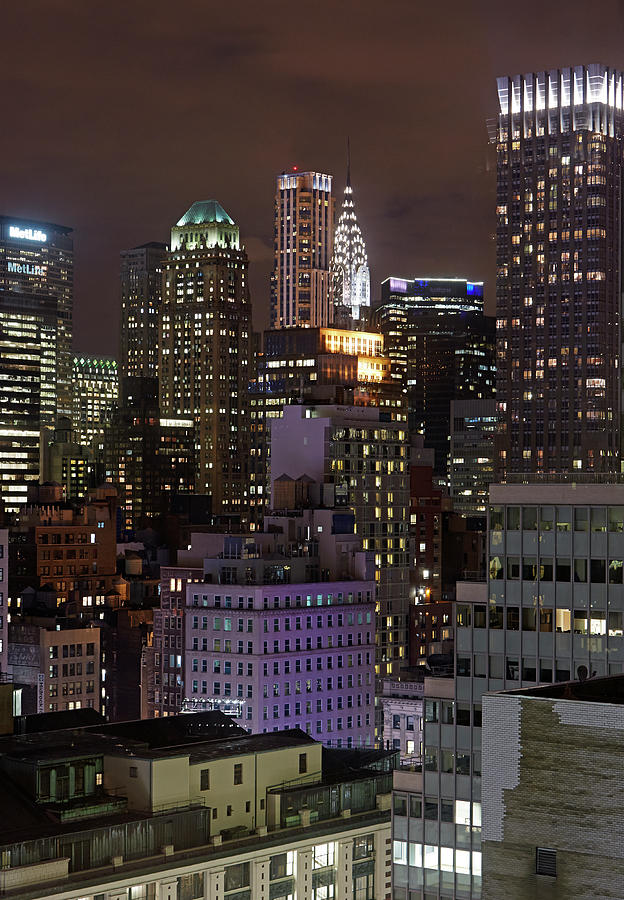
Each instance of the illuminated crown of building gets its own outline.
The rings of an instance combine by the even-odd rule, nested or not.
[[[345,312],[354,319],[359,319],[361,306],[370,306],[370,277],[366,249],[361,230],[355,214],[350,176],[350,159],[348,159],[346,184],[341,212],[334,236],[333,255],[330,270],[331,282],[330,289],[335,311]]]

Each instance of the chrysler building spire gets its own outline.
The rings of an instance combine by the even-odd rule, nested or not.
[[[331,298],[334,309],[334,320],[336,324],[346,324],[350,320],[356,322],[361,319],[361,307],[370,307],[370,277],[366,249],[361,230],[355,215],[351,183],[350,160],[350,144],[348,140],[347,145],[347,175],[342,208],[334,236],[333,255],[330,270],[330,284]]]

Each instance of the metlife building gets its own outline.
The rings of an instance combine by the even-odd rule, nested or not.
[[[73,295],[73,249],[72,228],[0,215],[0,494],[8,512],[15,511],[25,502],[28,484],[38,481],[40,433],[43,426],[54,426],[57,414],[71,415],[72,317]]]

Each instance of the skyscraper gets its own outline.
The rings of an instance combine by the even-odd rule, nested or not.
[[[370,276],[366,248],[360,227],[355,214],[350,174],[350,154],[347,169],[347,177],[342,208],[334,236],[333,254],[330,267],[330,297],[333,308],[334,321],[348,327],[358,322],[368,310],[370,303]]]
[[[119,396],[119,374],[117,361],[109,357],[99,357],[81,354],[73,357],[73,424],[76,431],[78,441],[96,452],[102,449],[105,426],[111,419],[113,408]]]
[[[213,515],[239,515],[244,511],[247,498],[248,444],[248,385],[252,352],[251,313],[247,280],[248,258],[239,241],[239,228],[216,200],[195,202],[172,229],[170,250],[163,263],[163,295],[160,325],[159,356],[160,412],[164,418],[187,417],[195,422],[196,492],[211,495]]]
[[[418,278],[410,280],[391,277],[382,282],[380,299],[373,313],[373,320],[384,334],[386,351],[391,360],[393,377],[401,384],[407,395],[409,431],[424,435],[426,446],[435,449],[434,474],[446,482],[448,475],[451,400],[492,398],[495,388],[495,355],[494,318],[483,315],[483,284],[458,278]]]
[[[275,200],[275,255],[271,286],[271,328],[299,326],[310,327],[331,325],[333,318],[329,297],[329,271],[333,245],[334,213],[334,198],[332,194],[332,176],[313,172],[300,173],[295,170],[278,176]]]
[[[13,512],[26,502],[28,483],[39,479],[39,449],[41,427],[54,425],[57,414],[71,413],[71,357],[73,264],[71,228],[45,223],[36,223],[0,216],[0,443],[1,495],[7,510]]]
[[[164,244],[153,241],[121,253],[120,289],[121,293],[121,356],[120,371],[121,375],[154,377],[158,376],[158,347],[159,317],[162,289],[162,279],[161,266],[168,247]]]
[[[19,219],[7,216],[0,216],[0,289],[4,295],[6,291],[35,299],[40,302],[45,299],[53,300],[56,312],[56,358],[55,369],[56,413],[71,416],[72,332],[73,298],[73,246],[72,229],[65,226]]]
[[[624,103],[622,73],[600,64],[498,78],[499,117],[493,136],[497,153],[497,338],[498,350],[497,395],[503,430],[499,441],[501,473],[587,470],[620,472],[622,435],[621,380],[621,187],[623,172]]]

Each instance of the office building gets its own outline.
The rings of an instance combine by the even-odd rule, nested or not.
[[[167,250],[167,245],[156,242],[149,242],[121,253],[120,285],[121,299],[121,337],[120,374],[126,376],[154,378],[158,376],[158,350],[159,320],[162,292],[162,266]]]
[[[495,442],[498,421],[496,399],[451,400],[450,424],[449,483],[449,492],[455,511],[466,516],[485,517],[487,510],[489,486],[495,479]]]
[[[621,469],[621,300],[622,268],[620,246],[622,228],[620,200],[623,164],[622,143],[624,121],[622,72],[601,65],[586,65],[498,78],[499,117],[492,133],[497,155],[497,397],[503,427],[499,448],[500,475],[581,470],[618,473]]]
[[[383,336],[378,333],[332,328],[296,328],[269,330],[264,333],[264,349],[257,359],[257,374],[250,387],[251,460],[250,465],[250,509],[252,519],[258,522],[268,507],[270,496],[269,450],[270,446],[269,421],[281,417],[285,404],[313,402],[313,397],[330,396],[338,387],[343,392],[342,403],[377,406],[394,420],[401,421],[404,415],[403,394],[390,378],[390,362],[384,354]]]
[[[0,681],[3,673],[8,673],[8,568],[9,562],[8,539],[8,529],[0,529]]]
[[[73,357],[73,424],[79,442],[92,450],[95,456],[100,457],[103,452],[105,429],[111,420],[113,411],[119,397],[119,373],[117,361],[109,357],[102,357],[80,354]]]
[[[31,308],[41,308],[47,305],[45,301],[52,301],[56,316],[55,362],[53,379],[55,388],[56,407],[53,413],[71,416],[72,408],[71,376],[72,360],[71,345],[72,339],[73,291],[73,246],[72,229],[64,226],[15,218],[8,216],[0,216],[0,288],[3,304],[7,294],[20,296],[18,300]]]
[[[0,832],[0,851],[5,862],[0,877],[0,886],[18,900],[48,900],[51,896],[159,899],[270,900],[342,897],[346,900],[390,900],[390,863],[388,853],[391,778],[398,754],[376,751],[328,750],[297,729],[266,735],[249,735],[220,713],[208,713],[156,721],[103,724],[22,736],[8,735],[0,741],[0,790],[2,803],[14,813]],[[86,819],[76,831],[76,819]]]
[[[354,327],[367,318],[370,305],[370,275],[365,243],[355,214],[350,174],[350,158],[349,158],[343,204],[334,235],[333,252],[330,267],[330,298],[333,309],[333,320],[335,324],[343,324],[347,327]]]
[[[362,539],[363,549],[374,553],[377,598],[376,675],[395,675],[406,659],[409,583],[408,527],[409,507],[409,448],[405,423],[391,420],[379,407],[344,406],[331,403],[293,405],[284,407],[282,418],[271,420],[271,483],[285,474],[295,479],[305,474],[313,481],[324,485],[326,506],[350,509],[355,517],[355,532]]]
[[[330,304],[330,264],[332,257],[334,229],[334,198],[332,192],[332,176],[313,172],[299,172],[295,169],[290,173],[283,173],[277,177],[275,201],[275,254],[271,285],[271,328],[328,326],[333,322],[333,311]]]
[[[196,472],[195,424],[192,416],[161,416],[158,401],[158,379],[139,376],[124,376],[121,380],[120,400],[113,413],[105,434],[103,467],[105,480],[117,486],[122,514],[122,526],[129,532],[153,524],[155,519],[167,514],[176,498],[193,493],[195,488]]]
[[[38,481],[40,476],[40,433],[44,424],[53,425],[56,413],[56,392],[55,379],[57,315],[53,298],[35,299],[3,290],[0,302],[0,381],[2,388],[0,399],[0,422],[1,498],[7,513],[15,513],[27,500],[29,485]]]
[[[374,308],[373,321],[384,335],[386,351],[392,363],[392,375],[406,392],[410,433],[424,434],[425,446],[435,449],[434,471],[437,478],[446,485],[448,477],[450,423],[450,405],[452,400],[492,398],[495,391],[495,318],[483,315],[483,284],[456,278],[417,279],[408,280],[392,277],[382,283],[380,300]]]
[[[460,582],[457,586],[455,634],[455,678],[425,678],[423,757],[423,771],[395,776],[395,791],[404,795],[398,804],[401,811],[394,819],[396,845],[394,884],[403,900],[407,890],[421,890],[444,897],[479,897],[481,892],[481,816],[482,698],[485,692],[529,688],[539,683],[567,682],[572,678],[624,672],[624,486],[617,484],[569,484],[553,475],[549,483],[490,486],[488,582]]]
[[[619,895],[624,877],[624,867],[620,853],[621,828],[616,799],[619,791],[619,763],[622,755],[624,680],[622,674],[582,681],[486,695],[483,700],[483,897],[493,900],[503,895],[511,900],[540,897],[571,896],[583,900]]]
[[[90,448],[80,443],[68,417],[59,417],[55,429],[42,428],[41,439],[41,483],[54,482],[62,487],[64,500],[75,501],[86,499],[90,488],[93,487],[94,475],[93,453]]]
[[[252,359],[251,311],[247,278],[248,258],[239,241],[239,228],[216,200],[195,202],[172,229],[170,250],[163,263],[163,295],[160,325],[159,356],[160,415],[165,419],[191,419],[195,426],[195,493],[211,495],[213,514],[239,518],[245,515],[248,493],[249,432],[248,427],[248,390]]]

